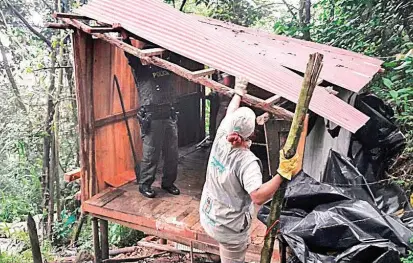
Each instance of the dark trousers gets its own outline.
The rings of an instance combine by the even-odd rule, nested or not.
[[[142,136],[143,144],[143,155],[141,163],[140,179],[138,183],[141,185],[146,185],[151,186],[154,181],[161,153],[162,152],[164,161],[162,182],[162,186],[169,187],[174,183],[177,177],[178,157],[178,134],[177,121],[170,119],[166,119],[162,120],[152,120],[149,131],[146,134]]]

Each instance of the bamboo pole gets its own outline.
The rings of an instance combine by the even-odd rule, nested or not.
[[[283,148],[284,155],[288,159],[292,158],[296,152],[301,133],[303,129],[305,119],[313,92],[316,86],[317,80],[322,68],[323,55],[318,53],[310,54],[310,58],[306,70],[300,94],[287,140]],[[288,183],[288,180],[283,180],[278,190],[274,195],[271,204],[271,208],[267,223],[267,232],[269,233],[265,238],[264,245],[261,252],[261,263],[270,263],[273,252],[273,249],[277,231],[278,233],[279,225],[274,223],[280,218],[284,197]]]

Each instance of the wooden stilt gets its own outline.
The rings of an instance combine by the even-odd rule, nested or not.
[[[108,259],[109,257],[109,251],[108,226],[108,221],[104,220],[99,220],[100,224],[100,230],[101,246],[102,260]]]
[[[72,246],[76,246],[78,239],[80,235],[81,230],[85,221],[86,221],[86,215],[82,213],[83,214],[81,214],[75,229],[73,237],[71,243]]]
[[[190,245],[190,262],[193,263],[194,262],[193,249],[193,243],[191,240]]]
[[[92,218],[92,225],[93,237],[94,253],[94,257],[95,263],[101,263],[101,252],[99,238],[99,228],[98,219],[96,218]]]
[[[39,241],[37,231],[36,225],[34,220],[31,214],[29,214],[27,220],[28,231],[30,239],[32,253],[33,261],[35,263],[42,263],[42,257],[40,249]]]

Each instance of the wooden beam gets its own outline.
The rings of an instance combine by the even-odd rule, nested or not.
[[[66,173],[64,175],[64,181],[67,182],[71,182],[77,180],[81,178],[81,168],[78,168],[74,170]]]
[[[90,20],[94,20],[88,17],[72,13],[66,13],[54,12],[53,15],[54,18],[66,18],[73,19]]]
[[[92,33],[103,33],[116,32],[120,30],[118,28],[110,27],[90,27],[89,32]]]
[[[95,128],[98,128],[103,127],[107,125],[122,121],[124,117],[123,118],[123,113],[119,113],[111,115],[110,115],[106,117],[95,120]],[[138,110],[139,109],[133,109],[126,112],[126,116],[127,118],[136,117]]]
[[[216,71],[216,69],[210,68],[206,69],[200,70],[193,72],[192,73],[194,77],[197,77],[208,76],[214,74]]]
[[[194,77],[191,71],[158,57],[153,56],[149,57],[139,49],[125,43],[114,37],[103,34],[94,33],[94,34],[88,33],[95,37],[103,40],[141,59],[143,63],[151,64],[168,70],[190,81],[210,88],[217,92],[229,97],[234,96],[234,90],[224,85],[210,79],[203,77]],[[264,100],[247,94],[246,96],[243,96],[242,101],[251,106],[256,107],[269,112],[281,119],[292,120],[293,116],[293,113],[281,107],[268,105]],[[76,20],[65,18],[61,19],[66,23],[71,25],[87,33],[88,26]]]
[[[71,25],[59,23],[46,23],[45,26],[46,28],[57,29],[73,29],[73,27]]]
[[[143,56],[155,56],[162,55],[165,51],[165,49],[161,48],[153,48],[149,49],[141,50],[142,57]]]
[[[278,95],[275,95],[265,100],[265,103],[272,105],[280,101],[282,97]]]

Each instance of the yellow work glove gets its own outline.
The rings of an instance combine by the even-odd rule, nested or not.
[[[234,91],[236,95],[237,94],[242,97],[247,94],[247,92],[248,80],[244,78],[240,77],[241,78],[236,78],[235,83]]]
[[[288,180],[289,180],[298,173],[300,168],[299,165],[299,155],[298,153],[293,157],[289,159],[286,159],[285,155],[283,150],[280,150],[280,160],[279,167],[277,171],[278,174],[284,178]]]

